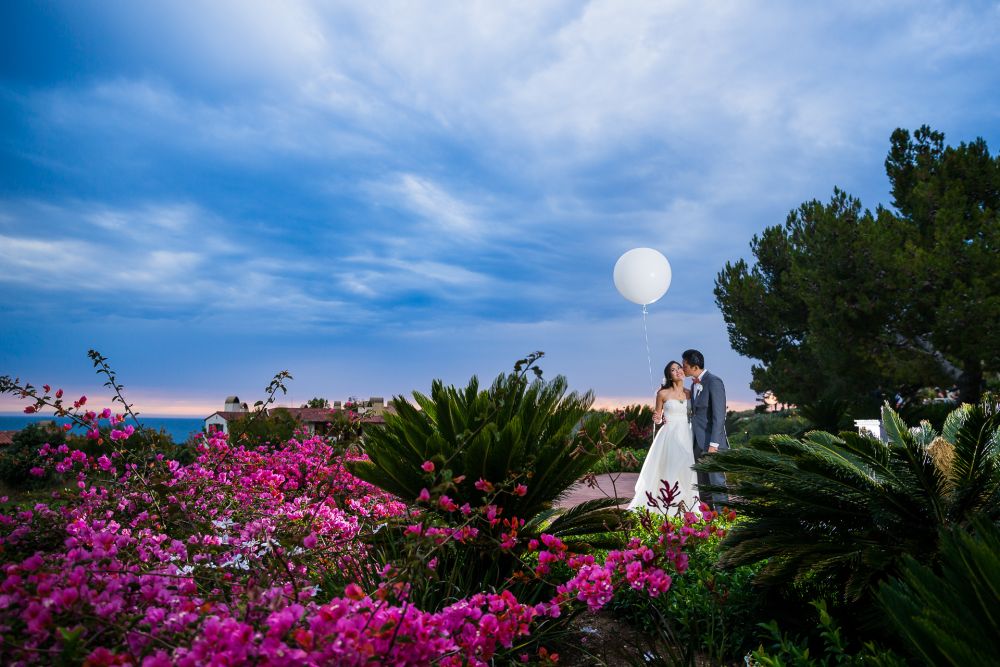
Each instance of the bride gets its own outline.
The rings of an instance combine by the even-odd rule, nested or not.
[[[692,431],[688,416],[689,391],[684,388],[685,375],[680,363],[671,360],[664,369],[665,381],[656,395],[654,423],[663,424],[657,433],[648,452],[635,486],[635,494],[627,509],[632,510],[645,508],[652,512],[667,514],[671,508],[666,505],[663,489],[665,485],[672,488],[677,483],[677,493],[673,498],[671,504],[679,507],[683,502],[683,510],[694,511],[700,503],[696,489],[697,477],[692,468],[694,462]]]

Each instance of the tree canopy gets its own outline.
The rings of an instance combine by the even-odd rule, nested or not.
[[[987,376],[1000,370],[1000,155],[992,158],[983,139],[946,148],[943,134],[924,126],[912,133],[897,128],[885,164],[891,187],[892,208],[863,209],[861,202],[836,187],[828,203],[813,200],[790,212],[784,224],[768,227],[751,241],[753,265],[742,259],[727,263],[716,279],[715,296],[726,321],[733,349],[760,362],[753,367],[752,387],[758,391],[773,390],[785,402],[806,403],[821,399],[845,399],[856,405],[870,402],[884,392],[910,393],[923,386],[958,384],[962,401],[977,402]]]

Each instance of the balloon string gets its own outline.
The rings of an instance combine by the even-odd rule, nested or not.
[[[652,392],[655,394],[656,390],[655,385],[653,382],[653,378],[651,368],[651,357],[648,339],[647,326],[647,309],[645,304],[642,308],[643,322],[643,329],[645,344],[647,355],[647,362],[651,387]]]

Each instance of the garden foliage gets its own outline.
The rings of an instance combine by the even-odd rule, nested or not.
[[[595,425],[576,430],[572,417],[586,412],[586,397],[564,397],[562,383],[524,383],[525,364],[487,397],[493,418],[463,422],[458,413],[435,413],[436,424],[475,424],[453,432],[455,448],[414,462],[406,477],[424,484],[413,498],[394,496],[350,474],[368,460],[341,440],[314,438],[253,447],[216,434],[197,444],[195,461],[185,465],[132,440],[140,432],[125,414],[87,409],[85,396],[68,406],[55,407],[56,396],[4,377],[3,389],[23,393],[33,411],[48,407],[76,419],[105,453],[83,451],[66,443],[41,445],[32,475],[50,475],[56,485],[49,500],[27,506],[1,499],[0,660],[5,664],[172,665],[230,664],[337,665],[404,664],[485,665],[493,661],[550,663],[558,658],[546,646],[561,620],[583,610],[599,611],[623,586],[656,597],[668,594],[673,580],[687,569],[687,550],[713,533],[715,515],[693,516],[647,543],[634,540],[605,554],[595,554],[549,531],[561,521],[567,535],[595,529],[591,519],[608,509],[590,506],[555,515],[549,505],[560,491],[555,463],[586,468],[599,456],[587,440],[602,435]],[[492,585],[484,581],[430,607],[420,604],[420,581],[452,578],[467,562],[464,551],[510,558],[521,568]],[[459,505],[464,473],[462,449],[484,433],[501,443],[514,444],[535,467],[494,465],[491,442],[478,443],[488,462]],[[394,559],[385,559],[377,534],[394,535]],[[578,449],[581,462],[554,451],[557,442],[564,449]],[[440,445],[445,431],[435,426],[430,433]],[[547,481],[552,485],[533,492],[531,485]]]
[[[616,530],[621,524],[622,514],[607,503],[597,503],[570,514],[554,510],[554,503],[622,438],[626,427],[619,423],[605,424],[598,414],[589,414],[593,394],[567,393],[567,383],[563,376],[544,382],[539,371],[531,382],[526,375],[537,369],[535,356],[520,361],[513,372],[498,377],[488,389],[481,390],[475,376],[463,390],[434,381],[429,396],[414,391],[415,406],[399,396],[391,402],[396,414],[387,413],[385,426],[372,432],[364,442],[368,460],[350,464],[353,474],[411,503],[424,500],[435,480],[447,483],[449,500],[457,508],[467,503],[478,506],[487,496],[507,516],[524,518],[535,532],[544,525],[546,531],[566,539]],[[454,473],[448,478],[433,473],[446,469]],[[435,512],[455,513],[455,509],[436,507]]]
[[[911,557],[906,558],[900,578],[886,583],[879,592],[878,597],[896,631],[913,653],[928,664],[961,667],[994,665],[1000,655],[1000,526],[980,518],[974,521],[968,529],[950,528],[942,535],[940,560],[932,564],[923,563]]]
[[[928,424],[911,432],[890,408],[883,409],[883,421],[888,434],[888,442],[847,433],[836,436],[815,430],[802,439],[780,436],[723,452],[698,465],[701,470],[736,473],[732,505],[748,519],[730,532],[722,558],[724,564],[739,565],[768,560],[757,579],[775,583],[815,576],[829,579],[851,600],[867,596],[880,581],[898,572],[904,555],[926,560],[936,557],[940,529],[956,525],[967,525],[978,515],[993,521],[1000,519],[1000,447],[997,442],[1000,411],[992,398],[977,406],[963,408],[947,421],[940,439]]]
[[[685,576],[675,579],[669,596],[652,599],[629,590],[618,591],[610,607],[615,614],[659,641],[659,653],[668,664],[694,664],[696,655],[715,664],[726,664],[740,659],[758,644],[757,618],[764,610],[765,600],[753,583],[753,576],[761,567],[757,564],[725,570],[718,567],[720,545],[727,531],[734,525],[730,518],[736,516],[726,511],[711,530],[712,536],[687,551],[688,561]],[[649,517],[643,517],[631,533],[644,541],[654,539],[659,530],[660,521],[651,522]],[[673,517],[668,520],[676,529],[683,530],[683,517]]]

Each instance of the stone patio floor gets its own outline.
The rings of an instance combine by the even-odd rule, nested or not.
[[[567,508],[588,500],[616,496],[622,499],[622,503],[628,503],[632,497],[638,473],[618,473],[614,474],[596,475],[598,486],[590,489],[584,482],[578,482],[571,487],[566,496],[557,505],[558,507]]]

